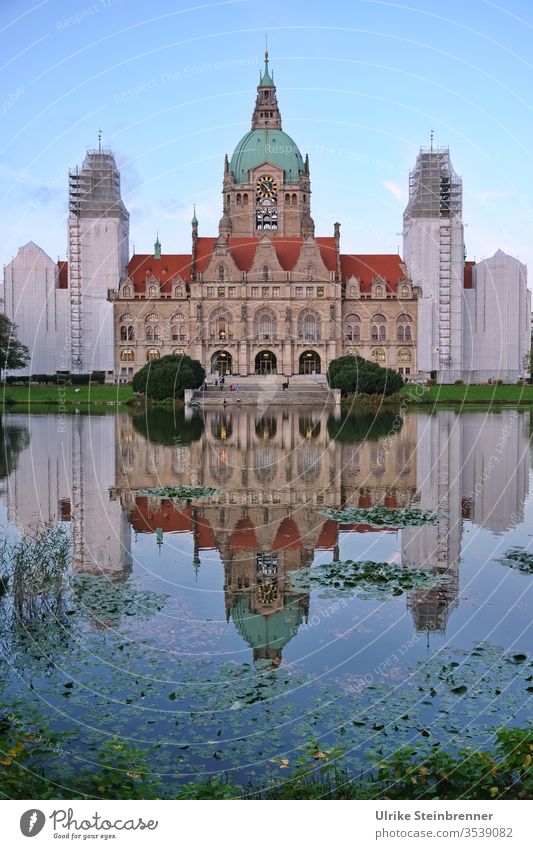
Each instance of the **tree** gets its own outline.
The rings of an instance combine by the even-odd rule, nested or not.
[[[28,348],[18,340],[16,334],[17,326],[10,321],[5,314],[0,314],[0,370],[15,370],[23,368],[27,365],[30,360],[30,352]]]
[[[387,396],[397,392],[404,384],[403,379],[395,370],[381,367],[378,363],[368,361],[359,356],[347,355],[338,358],[330,363],[328,371],[328,377],[331,388],[340,388],[342,395],[359,393],[371,395],[376,394]]]
[[[154,400],[164,400],[170,398],[183,397],[183,390],[197,388],[202,384],[205,378],[205,372],[200,362],[192,359],[186,355],[167,355],[158,360],[153,360],[149,362],[138,372],[133,376],[132,387],[135,392],[141,393]]]

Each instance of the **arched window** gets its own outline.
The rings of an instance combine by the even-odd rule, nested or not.
[[[160,358],[160,353],[157,349],[153,348],[152,348],[147,351],[147,353],[146,357],[147,361],[156,360]]]
[[[385,341],[386,337],[386,319],[384,315],[380,314],[375,314],[371,320],[371,339],[373,342],[380,341]]]
[[[290,205],[291,197],[289,193],[286,193],[285,196],[285,203],[288,207]]]
[[[149,292],[148,290],[149,297],[154,297],[157,295],[158,287],[154,285],[150,285],[152,286],[149,286]]]
[[[383,286],[381,285],[376,285],[374,289],[374,293],[376,298],[382,298],[383,296]]]
[[[292,196],[292,206],[295,207],[297,206],[297,197],[296,193],[293,193]]]
[[[263,340],[271,340],[276,339],[277,333],[277,322],[275,313],[269,309],[261,309],[256,312],[254,319],[255,338]]]
[[[160,319],[157,314],[149,314],[145,320],[145,337],[147,341],[155,340],[160,338],[160,328],[159,323]]]
[[[130,348],[126,348],[122,350],[120,358],[122,362],[133,362],[135,358],[135,356],[134,351]]]
[[[310,281],[313,279],[314,273],[313,265],[312,264],[308,264],[306,270],[306,278],[304,278],[308,281]]]
[[[268,281],[270,278],[270,270],[268,265],[264,265],[262,271],[262,277],[263,281]]]
[[[183,291],[182,286],[176,286],[175,289],[175,297],[182,297],[183,293]]]
[[[406,348],[400,348],[398,351],[398,363],[411,363],[411,353],[410,349]]]
[[[218,268],[218,280],[222,283],[225,279],[225,269],[223,265],[219,265]]]
[[[240,193],[239,192],[236,196],[236,205],[238,206],[242,205],[242,197]]]
[[[407,298],[409,297],[409,286],[407,285],[402,285],[401,288],[400,293],[400,297]]]
[[[386,356],[384,348],[373,348],[371,356],[372,361],[382,364],[386,362]]]
[[[123,297],[130,297],[131,293],[130,287],[128,286],[124,286],[122,289],[122,293]]]
[[[120,328],[120,341],[134,341],[134,328],[133,324],[134,320],[133,316],[130,314],[124,314],[119,318]]]
[[[351,314],[346,316],[344,324],[344,339],[352,341],[360,341],[361,335],[360,317],[356,314]]]
[[[211,314],[210,325],[210,338],[218,340],[233,339],[232,318],[231,314],[224,310],[216,310]]]
[[[412,319],[410,315],[404,313],[399,315],[397,319],[396,337],[398,342],[413,342],[412,326]]]
[[[171,339],[174,341],[183,341],[187,338],[186,331],[186,316],[180,313],[177,313],[171,317]]]
[[[301,312],[298,319],[298,338],[302,340],[311,341],[316,341],[320,340],[320,315],[313,310],[307,309]]]
[[[249,197],[247,193],[244,193],[243,196],[243,204],[244,206],[248,205],[248,203]]]

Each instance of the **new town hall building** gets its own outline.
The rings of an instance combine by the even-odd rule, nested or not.
[[[149,360],[182,351],[201,361],[207,373],[247,375],[270,373],[288,375],[326,372],[329,362],[344,353],[355,352],[407,374],[416,372],[417,295],[398,255],[360,256],[340,253],[340,225],[336,222],[331,236],[316,236],[311,211],[311,182],[308,156],[304,159],[293,139],[283,131],[281,115],[266,55],[249,132],[238,143],[231,158],[224,158],[223,205],[218,237],[203,237],[195,214],[192,220],[192,245],[191,254],[163,254],[157,241],[152,255],[134,255],[117,290],[109,294],[115,305],[115,374],[124,381]]]
[[[448,149],[422,149],[409,179],[409,202],[404,214],[404,256],[341,253],[339,223],[333,224],[331,234],[317,237],[312,216],[310,165],[290,136],[285,133],[266,53],[250,129],[224,161],[222,214],[217,236],[204,236],[193,214],[190,253],[163,253],[158,238],[153,253],[129,256],[129,216],[121,197],[119,173],[111,150],[89,150],[82,168],[69,174],[68,262],[55,262],[30,241],[4,269],[5,314],[18,325],[18,337],[31,348],[32,361],[25,373],[105,371],[107,381],[128,381],[148,361],[182,351],[201,361],[208,374],[324,374],[333,358],[353,352],[414,378],[434,377],[440,382],[501,380],[512,382],[525,373],[524,362],[530,347],[530,304],[525,265],[500,251],[476,264],[465,261],[462,213],[462,182],[453,169]]]

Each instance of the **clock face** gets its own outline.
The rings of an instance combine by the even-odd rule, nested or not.
[[[257,180],[256,189],[257,197],[261,199],[277,197],[277,185],[275,180],[272,176],[264,175]]]

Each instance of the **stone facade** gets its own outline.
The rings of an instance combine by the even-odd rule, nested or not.
[[[118,288],[108,293],[114,305],[115,349],[115,374],[118,380],[127,381],[149,360],[181,351],[201,361],[208,374],[275,374],[286,375],[324,373],[333,359],[352,352],[412,375],[416,374],[417,288],[412,286],[399,255],[342,255],[340,247],[340,224],[334,224],[332,236],[315,237],[310,201],[311,187],[308,157],[304,160],[294,142],[281,128],[281,117],[266,55],[265,68],[258,90],[251,131],[242,138],[230,159],[224,158],[223,205],[218,237],[200,237],[196,214],[192,220],[192,245],[191,254],[161,254],[161,245],[157,239],[153,255],[134,255]]]

